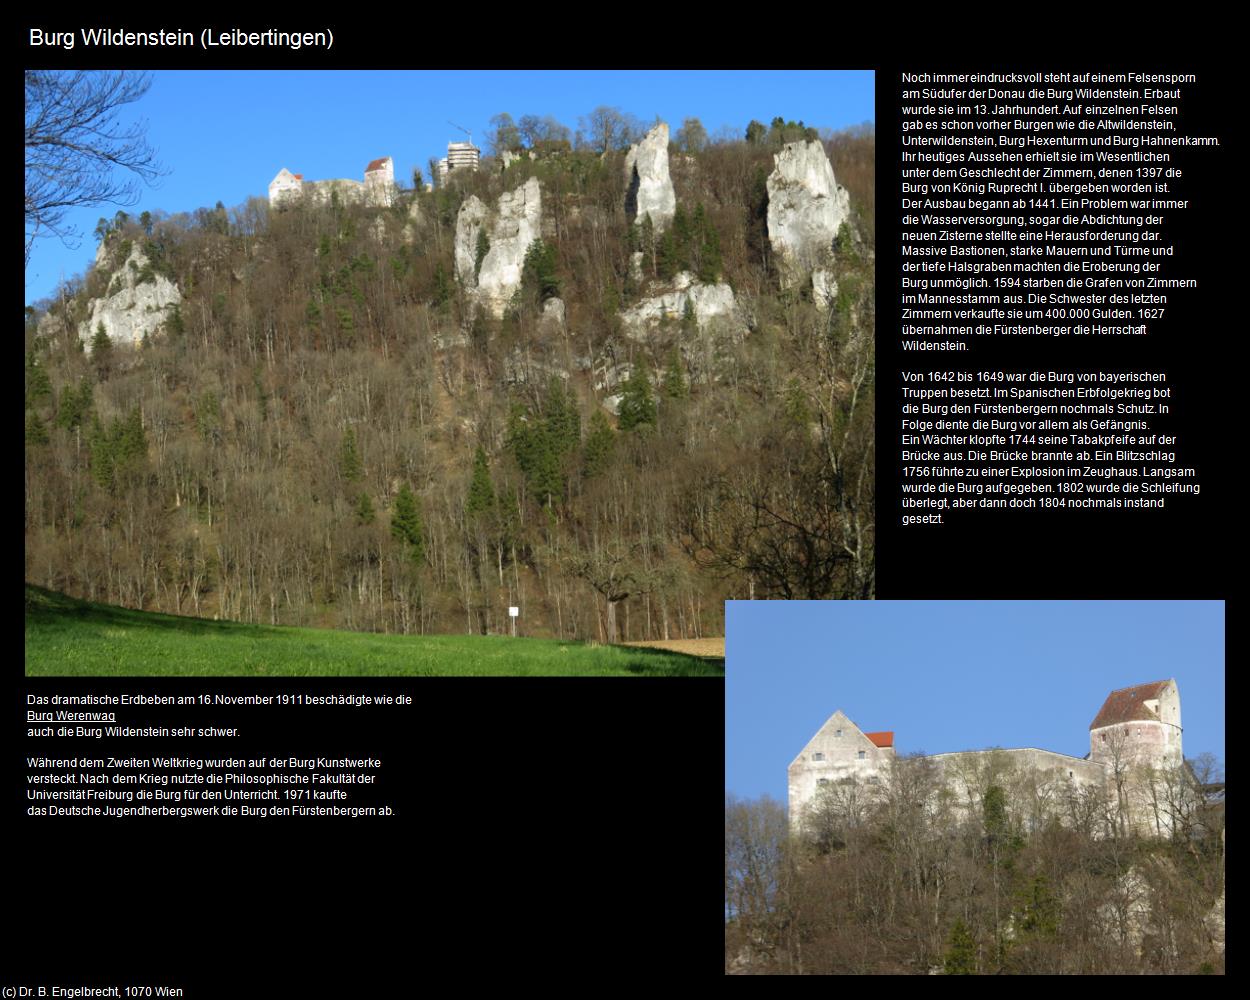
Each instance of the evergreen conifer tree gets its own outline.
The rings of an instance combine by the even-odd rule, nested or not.
[[[112,346],[111,341],[102,322],[98,325],[91,342],[91,359],[101,381],[107,378],[112,366]]]
[[[424,560],[425,548],[424,530],[416,498],[406,483],[401,488],[395,502],[391,519],[391,534],[406,548],[409,559],[415,564],[420,564]]]
[[[656,423],[656,409],[649,378],[642,365],[637,365],[622,388],[623,396],[619,411],[619,425],[621,430],[626,431]]]
[[[969,929],[962,919],[958,919],[953,927],[944,963],[944,972],[948,975],[970,975],[976,973],[976,956],[975,941]]]
[[[56,424],[68,431],[80,427],[87,413],[91,410],[93,393],[90,383],[84,380],[75,388],[67,388],[62,391],[59,402]]]
[[[587,478],[592,478],[606,470],[610,463],[615,443],[615,433],[603,412],[597,409],[590,419],[589,429],[584,448],[583,459],[583,475]]]
[[[362,465],[357,445],[355,432],[354,428],[349,426],[344,433],[342,441],[340,464],[341,473],[345,481],[352,483],[360,481],[363,475]]]
[[[473,472],[466,503],[466,516],[471,521],[490,515],[495,505],[495,496],[490,476],[487,458],[484,450],[480,445],[475,452]]]
[[[25,444],[30,445],[42,445],[48,442],[47,431],[37,411],[30,411],[27,415],[25,429]]]
[[[680,399],[689,396],[689,389],[684,374],[679,350],[674,346],[669,354],[668,362],[664,373],[662,387],[664,395],[670,399]]]
[[[51,397],[52,393],[52,387],[50,379],[43,367],[39,365],[33,352],[28,352],[26,360],[25,381],[25,406],[30,408]]]

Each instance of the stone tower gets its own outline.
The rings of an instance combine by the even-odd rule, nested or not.
[[[1179,766],[1183,762],[1180,704],[1178,688],[1174,679],[1138,685],[1114,691],[1109,695],[1090,726],[1090,759],[1109,765],[1132,763],[1163,767]]]
[[[394,204],[396,193],[394,177],[393,160],[389,155],[372,161],[366,167],[364,177],[365,197],[368,204],[380,207],[389,207]]]

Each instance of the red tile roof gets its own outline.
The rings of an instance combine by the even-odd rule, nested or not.
[[[302,181],[303,177],[303,175],[298,173],[293,175],[296,180],[298,180]]]
[[[366,166],[366,173],[383,168],[388,157],[384,157],[373,160]]]
[[[1091,730],[1130,721],[1139,720],[1158,721],[1158,716],[1144,704],[1146,700],[1158,699],[1169,682],[1165,680],[1146,683],[1114,691],[1109,694],[1098,714],[1090,725]]]
[[[872,732],[864,734],[876,747],[893,747],[894,743],[894,735],[893,731],[885,731],[883,732]]]

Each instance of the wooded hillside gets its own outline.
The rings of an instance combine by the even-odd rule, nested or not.
[[[744,141],[672,145],[671,160],[678,215],[662,237],[628,222],[622,153],[540,143],[505,169],[494,159],[432,191],[406,190],[393,208],[304,204],[273,211],[263,199],[181,215],[101,220],[99,266],[26,314],[25,574],[28,582],[80,597],[140,609],[257,622],[413,633],[508,631],[508,606],[520,606],[524,635],[635,640],[722,634],[725,598],[866,598],[874,595],[873,352],[873,136],[841,133],[824,142],[839,183],[850,190],[853,218],[833,248],[837,302],[818,309],[810,284],[782,292],[767,234],[765,184],[786,123]],[[457,211],[469,193],[491,203],[534,175],[543,187],[543,236],[526,257],[524,285],[501,321],[468,309],[453,262]],[[133,348],[84,327],[91,300],[108,294],[136,246],[147,261],[133,281],[171,280],[182,296],[161,330]],[[732,286],[744,330],[700,329],[689,315],[632,338],[622,330],[621,312],[663,288],[679,271]],[[565,321],[553,323],[544,305],[559,297]],[[644,250],[642,277],[629,265]]]

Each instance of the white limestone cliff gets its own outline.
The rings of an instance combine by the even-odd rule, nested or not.
[[[625,160],[627,191],[626,210],[631,223],[649,215],[657,235],[669,226],[675,214],[676,198],[670,174],[668,157],[669,131],[667,124],[659,123],[649,131],[640,142],[630,147]]]
[[[681,272],[673,279],[673,290],[643,300],[620,314],[623,329],[627,336],[637,339],[644,337],[648,330],[666,321],[680,323],[685,317],[688,303],[693,313],[695,322],[701,330],[714,321],[719,321],[738,331],[745,330],[745,325],[740,317],[732,288],[727,283],[707,284],[699,283],[690,272]]]
[[[496,319],[501,318],[521,284],[524,261],[531,244],[540,237],[542,222],[541,188],[537,178],[530,178],[524,185],[501,196],[494,212],[490,213],[478,198],[472,196],[464,202],[458,215],[455,245],[456,277],[472,294],[473,300]],[[478,268],[476,259],[478,235],[485,225],[490,247]]]
[[[832,308],[836,301],[838,293],[838,284],[830,272],[823,268],[817,268],[812,273],[813,299],[816,307],[822,311]]]
[[[477,285],[476,252],[479,234],[487,218],[486,205],[475,195],[470,195],[461,205],[457,218],[454,247],[455,277],[467,289],[474,289]]]
[[[88,317],[79,327],[79,338],[89,342],[101,325],[115,344],[138,344],[147,336],[158,332],[182,300],[177,286],[163,275],[151,271],[149,260],[136,242],[125,259],[112,275],[106,296],[89,300]],[[97,253],[97,265],[106,264],[112,251],[112,241],[106,241]]]
[[[817,141],[787,143],[775,157],[775,169],[767,179],[768,204],[767,223],[770,242],[778,259],[783,287],[791,287],[804,281],[814,270],[823,267],[832,252],[833,243],[843,223],[850,219],[849,193],[837,184],[828,158],[821,143]]]

